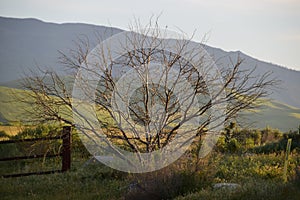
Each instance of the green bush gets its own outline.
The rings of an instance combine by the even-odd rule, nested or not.
[[[6,132],[4,131],[0,131],[0,141],[2,137],[3,138],[7,138],[8,136]]]
[[[254,139],[250,138],[247,138],[245,142],[245,145],[247,149],[249,148],[253,148],[254,146]]]
[[[220,152],[224,153],[227,149],[226,147],[227,145],[225,141],[225,137],[224,136],[220,136],[222,137],[219,137],[218,142],[216,144],[216,149],[219,153]]]
[[[294,149],[299,152],[300,148],[300,135],[296,133],[290,133],[288,134],[284,134],[282,139],[278,141],[270,143],[265,144],[265,145],[252,148],[251,151],[257,153],[262,153],[266,154],[275,153],[279,153],[286,150],[287,141],[290,137],[292,139],[291,150],[292,152]]]
[[[238,152],[240,150],[241,146],[241,145],[236,138],[232,138],[231,140],[230,138],[228,145],[227,143],[227,148],[229,152],[234,153]]]
[[[232,153],[236,153],[240,151],[242,146],[241,145],[236,138],[234,138],[230,139],[228,143],[224,142],[226,141],[226,138],[222,136],[221,136],[218,141],[216,145],[216,150],[223,153],[228,152]]]

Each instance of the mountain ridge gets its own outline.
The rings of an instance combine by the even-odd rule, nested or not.
[[[48,66],[58,71],[62,71],[62,67],[58,64],[57,59],[59,55],[58,51],[67,52],[75,47],[74,41],[77,41],[80,36],[85,36],[89,39],[91,44],[97,44],[96,33],[101,36],[101,39],[105,39],[114,34],[124,31],[117,28],[81,23],[61,23],[45,22],[41,20],[33,18],[24,18],[24,19],[0,17],[0,81],[0,85],[7,85],[7,82],[21,78],[26,68],[33,69],[36,62],[39,66]],[[284,83],[269,97],[289,105],[300,108],[300,71],[299,71],[275,64],[269,63],[250,56],[240,51],[225,51],[220,48],[211,46],[204,44],[204,47],[216,62],[217,66],[232,66],[231,59],[233,62],[240,58],[245,60],[241,65],[241,69],[247,69],[257,67],[254,75],[259,75],[269,71],[273,71],[273,76],[281,80]]]

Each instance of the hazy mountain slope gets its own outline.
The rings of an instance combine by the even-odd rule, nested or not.
[[[66,52],[70,49],[74,48],[74,42],[77,41],[79,37],[88,37],[91,43],[95,43],[97,33],[104,39],[112,35],[121,31],[120,29],[84,24],[61,24],[47,23],[34,19],[17,19],[0,17],[0,82],[5,82],[20,78],[25,68],[32,68],[36,64],[43,66],[50,66],[57,70],[61,70],[57,60],[59,55],[58,50]]]
[[[56,70],[62,74],[64,68],[56,61],[59,55],[58,50],[66,52],[70,49],[74,48],[74,41],[78,41],[78,37],[88,37],[91,44],[96,44],[96,35],[100,35],[104,39],[114,34],[123,31],[119,29],[93,25],[72,23],[64,24],[47,23],[34,19],[16,19],[0,17],[0,85],[4,85],[10,87],[19,88],[16,80],[20,78],[26,68],[34,69],[36,63],[41,66],[46,66]],[[236,61],[238,56],[244,60],[241,66],[244,69],[256,67],[256,74],[262,74],[267,71],[273,71],[273,75],[282,81],[281,89],[277,89],[271,96],[275,101],[270,102],[265,110],[260,111],[260,115],[254,115],[249,118],[256,122],[258,127],[263,127],[267,125],[273,126],[284,130],[293,128],[300,123],[300,88],[300,72],[281,67],[277,65],[260,61],[241,52],[227,52],[217,48],[205,46],[206,50],[210,53],[215,60],[218,66],[231,66],[230,60]],[[0,118],[2,122],[6,119],[13,120],[14,116],[13,111],[15,105],[7,108],[2,102],[0,109]],[[2,92],[0,97],[5,94]],[[93,45],[89,48],[95,47]]]
[[[33,68],[35,63],[42,66],[50,66],[54,69],[61,72],[63,71],[62,66],[57,62],[58,50],[66,52],[69,49],[73,48],[76,40],[84,35],[89,38],[91,43],[95,44],[96,39],[95,35],[98,34],[104,39],[123,30],[107,27],[83,24],[63,24],[47,23],[34,19],[16,19],[0,17],[0,81],[1,85],[11,86],[15,84],[13,80],[20,78],[25,68]],[[300,108],[300,72],[281,67],[273,64],[260,61],[244,54],[240,52],[227,52],[217,48],[206,46],[207,51],[213,56],[218,66],[230,66],[230,59],[235,62],[238,56],[245,59],[241,67],[244,68],[251,68],[257,66],[256,74],[260,74],[270,70],[274,72],[273,76],[283,81],[279,89],[270,96],[277,101]],[[6,82],[13,81],[9,83]]]
[[[271,97],[271,98],[284,103],[300,108],[300,71],[291,70],[274,64],[264,62],[251,57],[241,52],[226,52],[220,49],[210,47],[206,47],[207,50],[212,56],[216,61],[217,65],[221,66],[222,65],[228,66],[232,65],[230,59],[234,62],[239,57],[245,61],[241,65],[241,69],[247,69],[251,68],[256,67],[255,74],[260,75],[268,71],[274,72],[272,76],[282,81],[280,85],[276,90],[272,91]]]

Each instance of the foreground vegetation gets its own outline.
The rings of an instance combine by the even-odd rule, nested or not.
[[[240,172],[236,174],[238,168],[233,167],[229,169],[227,173],[232,175],[232,179],[227,179],[228,182],[235,181],[242,186],[236,190],[230,190],[222,189],[216,190],[212,188],[213,184],[222,180],[208,166],[204,167],[201,171],[196,174],[191,174],[185,171],[177,171],[176,173],[168,168],[155,173],[140,175],[135,175],[118,172],[101,165],[95,164],[84,167],[80,167],[64,174],[58,174],[38,176],[23,177],[10,179],[1,179],[1,191],[2,199],[171,199],[175,198],[179,200],[188,199],[294,199],[298,199],[300,192],[300,187],[299,180],[291,180],[286,185],[280,180],[281,173],[273,174],[275,177],[271,178],[267,175],[261,174],[252,169],[247,172]],[[243,164],[246,168],[250,163],[244,161]],[[252,173],[255,177],[251,177],[248,173]],[[238,161],[238,157],[233,157]],[[225,161],[228,165],[230,163]]]
[[[73,136],[72,157],[72,168],[70,172],[45,175],[36,175],[27,177],[11,178],[0,178],[0,185],[1,199],[175,199],[179,200],[192,199],[298,199],[300,195],[300,136],[296,131],[284,134],[279,131],[269,128],[262,130],[248,130],[231,127],[220,139],[214,151],[208,156],[196,164],[193,153],[189,152],[171,166],[155,172],[142,174],[132,174],[120,172],[109,168],[93,160],[88,160],[92,157],[87,153],[75,132]],[[1,163],[0,174],[37,171],[48,169],[60,169],[60,158],[51,159],[37,159],[33,161],[14,161]],[[51,126],[39,126],[32,128],[26,128],[17,135],[1,134],[2,139],[19,139],[33,137],[41,137],[61,131],[59,127]],[[25,146],[1,145],[0,156],[5,157],[22,153],[28,150],[37,149],[37,143]],[[284,154],[287,138],[293,138],[292,149],[289,160],[288,171],[288,183],[283,183],[283,176]],[[215,183],[238,183],[240,187],[233,189],[214,189]],[[48,151],[53,151],[60,146],[60,142],[48,144]]]

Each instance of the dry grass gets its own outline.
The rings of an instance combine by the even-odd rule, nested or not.
[[[16,135],[23,130],[24,130],[25,127],[23,126],[0,126],[0,131],[4,131],[7,135],[11,136],[15,136]]]

